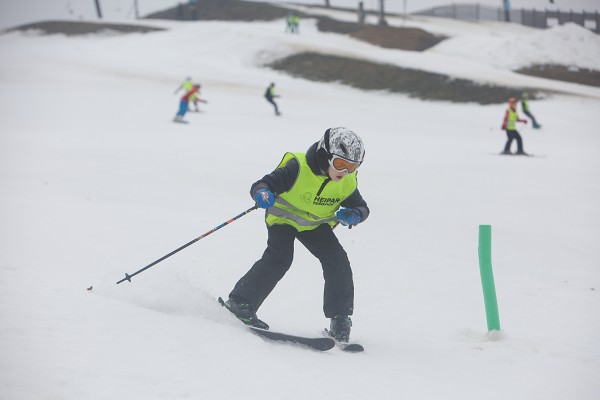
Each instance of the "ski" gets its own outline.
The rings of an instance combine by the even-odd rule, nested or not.
[[[346,352],[356,353],[359,352],[364,352],[365,349],[364,346],[358,343],[354,342],[348,342],[338,341],[334,340],[337,347],[343,351]],[[325,337],[330,338],[329,331],[328,329],[324,329],[323,334]]]
[[[360,344],[356,343],[350,343],[336,342],[337,345],[342,351],[355,353],[356,352],[364,352],[364,348],[365,347]]]
[[[331,349],[337,344],[332,338],[320,337],[305,337],[292,335],[284,333],[271,331],[249,326],[248,328],[255,334],[269,340],[285,342],[296,344],[312,349],[320,351],[326,351]]]
[[[299,345],[311,349],[321,351],[326,351],[332,349],[336,344],[335,340],[329,337],[306,337],[287,334],[286,333],[276,332],[268,330],[268,325],[261,321],[267,329],[263,329],[259,327],[250,325],[246,325],[251,332],[265,339],[272,341],[286,342]],[[219,304],[227,309],[225,302],[220,296],[218,299]]]
[[[509,153],[491,153],[495,155],[506,156],[525,157],[529,157],[533,158],[535,157],[540,158],[544,158],[547,156],[543,155],[539,155],[529,153],[525,154]]]

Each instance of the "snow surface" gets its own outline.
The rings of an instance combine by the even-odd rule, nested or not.
[[[596,400],[600,394],[600,247],[599,89],[517,75],[503,68],[521,61],[523,46],[537,47],[541,37],[522,34],[520,47],[506,46],[502,63],[486,55],[486,36],[464,23],[463,43],[481,43],[470,50],[481,54],[481,63],[465,63],[463,55],[449,44],[442,49],[419,54],[381,49],[333,34],[321,34],[306,20],[299,36],[283,34],[284,20],[266,23],[185,23],[155,21],[169,31],[148,34],[67,36],[13,33],[0,36],[0,106],[0,399],[78,399],[367,399],[563,399]],[[123,284],[114,283],[252,206],[249,185],[275,167],[285,151],[303,151],[329,127],[343,125],[354,129],[366,142],[366,160],[360,171],[360,188],[372,211],[370,219],[353,230],[336,230],[352,261],[356,290],[353,338],[366,346],[364,354],[318,353],[288,345],[269,343],[249,333],[216,303],[262,253],[267,238],[261,211],[254,211]],[[312,83],[261,67],[262,62],[296,50],[338,49],[373,60],[396,58],[399,65],[411,60],[435,71],[464,69],[477,78],[483,68],[490,79],[508,84],[517,82],[564,92],[530,104],[544,129],[520,128],[526,149],[537,157],[498,157],[506,137],[499,127],[506,106],[425,102],[385,92],[365,92],[335,84]],[[319,264],[302,246],[297,246],[295,263],[258,313],[273,329],[316,336],[328,323],[321,312],[322,278]],[[498,341],[487,333],[477,254],[479,224],[492,224],[494,274],[503,331]],[[172,124],[179,97],[172,93],[187,74],[202,83],[203,113],[187,114],[188,125]],[[542,34],[567,36],[564,57],[577,66],[578,54],[596,52],[598,42],[572,40],[579,31],[567,27]],[[261,95],[269,82],[276,81],[283,117],[277,118]],[[440,20],[430,27],[460,30],[461,23]],[[513,32],[497,31],[509,42],[524,30],[515,26]]]

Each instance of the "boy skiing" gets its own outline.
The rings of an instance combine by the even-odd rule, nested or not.
[[[285,154],[277,169],[253,184],[250,192],[259,207],[264,209],[268,235],[267,247],[262,256],[236,284],[224,305],[244,323],[267,330],[269,326],[257,317],[256,311],[289,269],[293,261],[294,243],[297,238],[321,263],[324,279],[324,299],[323,310],[326,317],[331,319],[329,334],[338,341],[348,342],[352,323],[350,318],[354,309],[354,289],[352,272],[348,256],[332,230],[339,223],[350,228],[366,220],[370,212],[357,187],[357,170],[363,161],[365,152],[361,138],[352,131],[344,127],[328,128],[323,137],[305,152]]]
[[[523,146],[522,139],[519,133],[516,129],[516,122],[527,123],[527,120],[519,118],[516,108],[517,102],[517,98],[510,98],[508,101],[509,106],[505,113],[504,120],[503,119],[502,129],[506,131],[507,137],[507,141],[504,150],[501,154],[512,154],[510,150],[513,140],[517,140],[517,155],[529,155],[524,151]]]

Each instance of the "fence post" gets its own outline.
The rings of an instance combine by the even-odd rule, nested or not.
[[[541,22],[539,23],[540,27],[545,29],[546,28],[548,27],[547,20],[547,9],[545,9],[543,14],[542,15]]]
[[[102,15],[101,8],[99,0],[95,0],[95,4],[97,12],[98,18],[101,19],[102,19]]]

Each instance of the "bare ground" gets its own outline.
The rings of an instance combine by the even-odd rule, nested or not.
[[[88,34],[93,34],[106,32],[125,33],[145,33],[164,30],[165,29],[148,26],[131,25],[123,24],[99,23],[75,21],[45,21],[41,22],[22,25],[6,31],[28,31],[33,30],[41,32],[45,34],[64,34],[68,36],[74,36]]]
[[[431,73],[418,70],[402,68],[391,65],[373,63],[368,61],[314,53],[299,53],[273,63],[269,66],[277,70],[284,71],[292,75],[315,81],[332,82],[339,82],[357,88],[367,90],[382,90],[407,94],[411,97],[427,100],[438,100],[456,102],[473,102],[481,104],[503,103],[510,97],[519,97],[525,89],[512,87],[481,85],[472,81],[461,79],[453,79],[445,75]],[[538,92],[529,90],[530,96],[534,98],[538,97]]]

